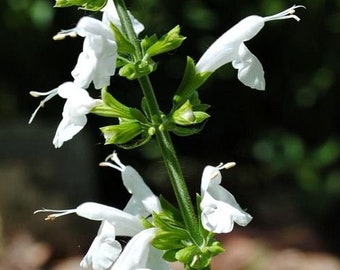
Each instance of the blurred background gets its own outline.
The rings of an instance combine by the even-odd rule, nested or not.
[[[219,236],[228,251],[214,260],[213,270],[227,269],[268,270],[340,269],[340,214],[340,127],[339,56],[340,2],[336,0],[293,1],[287,0],[193,0],[179,1],[143,0],[139,1],[127,0],[127,6],[146,28],[142,34],[163,34],[178,24],[187,38],[178,50],[157,58],[158,70],[151,75],[162,109],[167,113],[173,92],[179,84],[187,55],[197,60],[211,43],[229,28],[248,15],[271,15],[296,4],[306,5],[307,9],[297,9],[301,22],[291,20],[268,22],[258,35],[246,43],[249,50],[259,58],[265,70],[266,91],[262,92],[245,87],[236,78],[237,73],[229,64],[218,70],[200,90],[200,100],[211,105],[208,112],[212,116],[201,133],[190,137],[172,137],[193,195],[199,191],[201,174],[205,166],[234,161],[238,164],[235,168],[223,172],[223,185],[229,189],[255,219],[245,228],[236,227],[232,233]],[[98,166],[113,150],[117,150],[121,161],[136,168],[155,192],[173,200],[173,195],[159,154],[153,142],[134,150],[122,150],[112,146],[104,146],[99,127],[109,124],[109,120],[90,115],[83,131],[60,148],[55,150],[51,142],[60,119],[64,101],[54,97],[38,114],[32,124],[28,126],[28,119],[41,100],[30,96],[29,91],[48,91],[71,79],[71,73],[82,47],[83,38],[53,41],[52,36],[62,29],[71,29],[83,15],[99,16],[75,8],[55,9],[53,0],[2,0],[0,14],[0,41],[2,70],[0,74],[0,270],[34,270],[41,269],[66,270],[79,269],[79,261],[86,252],[96,234],[99,224],[74,216],[63,217],[53,222],[45,222],[42,215],[31,215],[35,210],[43,207],[55,209],[73,208],[85,201],[94,201],[122,208],[129,197],[122,185],[119,172]],[[141,95],[137,82],[124,80],[117,75],[112,80],[110,92],[127,105],[139,107]],[[92,97],[100,94],[93,90]]]

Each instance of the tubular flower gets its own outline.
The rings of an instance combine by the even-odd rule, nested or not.
[[[150,228],[140,232],[130,240],[121,254],[111,269],[112,270],[122,270],[120,269],[129,270],[170,270],[169,264],[164,260],[162,258],[162,252],[151,245],[151,242],[156,232],[157,228]]]
[[[118,29],[122,30],[122,25],[115,6],[113,0],[108,0],[105,6],[101,11],[103,12],[102,20],[106,25],[110,25],[110,23],[114,24]],[[131,21],[133,25],[134,30],[137,35],[144,30],[144,25],[141,23],[128,11],[129,16]]]
[[[94,99],[90,97],[87,91],[79,87],[72,82],[65,82],[57,88],[52,90],[45,93],[32,91],[30,94],[35,97],[42,96],[47,96],[44,100],[40,102],[40,104],[34,112],[30,118],[29,123],[31,123],[39,109],[44,106],[46,102],[55,96],[58,95],[66,100],[62,114],[63,118],[58,127],[54,138],[53,143],[56,148],[60,148],[64,142],[69,140],[81,130],[85,125],[87,121],[86,115],[96,106],[102,104],[102,100],[98,99]]]
[[[227,169],[234,166],[236,164],[232,162],[231,163],[221,164],[216,167],[210,166],[206,166],[203,172],[201,186],[201,195],[202,199],[200,204],[202,225],[207,230],[216,233],[227,233],[232,230],[235,222],[239,225],[245,226],[252,220],[252,216],[242,210],[232,194],[220,185],[222,179],[220,171],[222,169]]]
[[[134,204],[136,208],[126,207],[124,211],[116,208],[92,202],[85,202],[74,209],[64,210],[58,210],[44,209],[35,211],[34,213],[45,212],[51,212],[44,220],[54,220],[55,218],[74,213],[81,217],[101,222],[98,233],[85,256],[80,263],[81,267],[86,268],[91,267],[95,270],[114,270],[118,269],[131,270],[146,269],[161,270],[170,269],[167,262],[163,260],[161,251],[151,246],[151,241],[154,237],[156,228],[144,229],[140,218],[146,218],[154,211],[158,212],[161,211],[158,199],[145,184],[138,172],[131,167],[123,165],[115,153],[107,158],[112,159],[116,164],[106,161],[100,164],[104,166],[109,166],[121,171],[124,184],[134,199],[130,205]],[[116,236],[127,236],[132,237],[123,251],[120,243],[116,240]]]
[[[142,178],[139,174],[133,167],[122,164],[118,157],[116,152],[112,152],[114,153],[110,155],[104,160],[106,161],[99,164],[102,166],[108,166],[115,169],[121,171],[122,179],[124,185],[128,191],[132,195],[125,208],[124,207],[124,211],[137,216],[143,216],[145,217],[151,214],[153,211],[157,213],[161,211],[160,203],[158,197],[154,195],[150,188],[147,186]],[[109,160],[113,161],[114,163],[109,162]]]
[[[92,80],[96,89],[100,89],[106,86],[110,85],[110,77],[115,74],[117,54],[117,45],[112,31],[109,26],[99,20],[89,17],[82,17],[75,28],[69,30],[65,30],[60,32],[54,36],[54,40],[62,39],[67,36],[71,36],[72,37],[78,35],[84,37],[83,50],[79,55],[77,64],[71,73],[74,79],[75,84],[84,89],[88,88]]]
[[[253,38],[263,27],[266,22],[275,20],[288,19],[292,18],[298,21],[301,20],[294,13],[296,8],[303,7],[299,5],[295,5],[284,11],[274,15],[265,17],[254,15],[246,17],[226,32],[213,43],[205,52],[195,66],[198,73],[207,72],[213,72],[217,69],[226,64],[232,62],[233,67],[238,70],[238,79],[247,86],[260,90],[265,90],[265,85],[264,72],[261,64],[257,57],[252,54],[245,45],[244,42]]]

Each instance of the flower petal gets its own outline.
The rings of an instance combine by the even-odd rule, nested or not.
[[[258,90],[265,90],[265,83],[263,67],[257,57],[251,53],[243,43],[241,43],[238,50],[238,54],[239,58],[235,59],[232,63],[234,68],[238,69],[238,79],[244,84],[249,87],[254,88]]]
[[[122,248],[119,242],[115,240],[115,229],[108,221],[102,221],[98,234],[91,245],[91,246],[87,253],[84,257],[80,263],[80,267],[87,268],[91,266],[95,270],[101,270],[108,269],[118,257],[122,250]]]
[[[69,140],[73,138],[73,136],[77,134],[78,132],[82,130],[85,125],[87,121],[87,119],[85,115],[80,115],[80,116],[72,118],[63,118],[61,122],[60,122],[56,131],[56,133],[53,140],[53,143],[56,148],[60,148],[63,144],[64,142]]]
[[[105,24],[110,25],[110,23],[114,24],[117,28],[122,29],[122,25],[120,20],[115,6],[112,0],[108,0],[106,5],[105,6],[101,11],[103,12],[102,20]],[[144,25],[141,23],[128,11],[129,16],[131,21],[132,21],[133,27],[137,35],[144,30]]]
[[[167,263],[161,258],[160,254],[156,258],[153,253],[149,258],[150,253],[150,249],[155,249],[150,245],[156,231],[156,228],[151,228],[142,231],[136,235],[130,240],[121,254],[111,269],[112,270],[132,270],[141,269],[168,270],[170,269]],[[159,254],[162,251],[158,250]],[[152,264],[153,268],[150,267]]]
[[[97,203],[91,202],[87,202],[78,206],[76,212],[79,216],[93,220],[102,221],[106,220],[114,226],[116,231],[116,235],[129,236],[133,236],[139,232],[143,229],[141,224],[139,218],[136,217],[130,214],[116,208]]]
[[[146,185],[144,181],[137,171],[131,166],[126,166],[122,172],[122,177],[124,185],[132,196],[128,203],[124,209],[124,211],[134,215],[141,216],[145,217],[149,215],[154,211],[160,213],[161,209],[160,203],[158,197],[154,195],[150,188]]]
[[[220,187],[221,177],[220,169],[225,168],[222,164],[216,167],[210,166],[206,166],[202,175],[201,192],[202,199],[200,204],[202,225],[207,230],[216,233],[229,233],[233,228],[234,222],[242,226],[246,226],[253,218],[241,208],[232,194],[221,186]]]

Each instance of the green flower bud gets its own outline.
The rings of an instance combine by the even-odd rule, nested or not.
[[[123,77],[125,77],[130,80],[138,79],[139,78],[147,75],[152,72],[156,69],[156,63],[149,58],[146,60],[142,60],[135,63],[129,63],[123,66],[119,71],[119,75]]]
[[[184,126],[196,124],[203,122],[205,120],[210,117],[206,112],[200,111],[193,111],[193,107],[188,99],[182,106],[173,113],[171,117],[172,119],[176,124]]]
[[[172,119],[176,124],[183,125],[189,125],[194,123],[195,121],[195,117],[194,113],[192,109],[192,106],[189,100],[187,100],[183,105],[172,114]]]
[[[81,8],[82,9],[92,11],[98,11],[102,9],[105,5],[107,1],[108,0],[56,0],[55,7],[64,7],[77,6]]]

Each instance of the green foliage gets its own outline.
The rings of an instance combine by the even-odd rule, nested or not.
[[[140,78],[149,74],[156,70],[156,64],[152,59],[148,58],[145,60],[140,60],[136,62],[132,63],[129,63],[120,68],[119,73],[120,76],[125,77],[130,80],[132,80]]]
[[[189,57],[187,57],[187,62],[184,74],[180,85],[176,91],[173,98],[173,110],[177,109],[178,107],[182,106],[183,103],[193,95],[198,88],[203,84],[212,73],[210,72],[201,73],[197,73],[194,61]]]
[[[119,124],[102,127],[100,129],[104,135],[105,139],[105,144],[114,144],[120,147],[128,149],[138,147],[149,141],[154,133],[154,129],[148,121],[144,114],[139,109],[128,107],[121,103],[110,94],[107,92],[107,88],[105,86],[100,94],[104,103],[92,109],[91,113],[106,117],[117,118],[119,119]]]
[[[177,24],[177,26],[170,30],[167,34],[163,35],[159,40],[156,35],[152,35],[151,37],[147,37],[141,41],[141,45],[143,50],[147,55],[151,57],[157,55],[173,50],[179,47],[185,39],[186,38],[180,35],[179,36],[180,28]]]
[[[190,233],[186,229],[180,212],[172,205],[162,197],[160,197],[162,208],[162,212],[157,214],[153,213],[153,220],[154,226],[158,228],[157,232],[152,242],[153,246],[164,251],[163,258],[170,262],[178,261],[183,263],[186,269],[204,269],[210,265],[212,257],[224,251],[219,242],[214,240],[212,234],[204,230],[201,224],[198,224],[201,235],[204,239],[193,239]]]
[[[73,6],[77,6],[81,8],[82,9],[90,11],[98,11],[102,9],[105,5],[107,1],[108,0],[56,0],[55,7],[61,7],[61,8]]]

